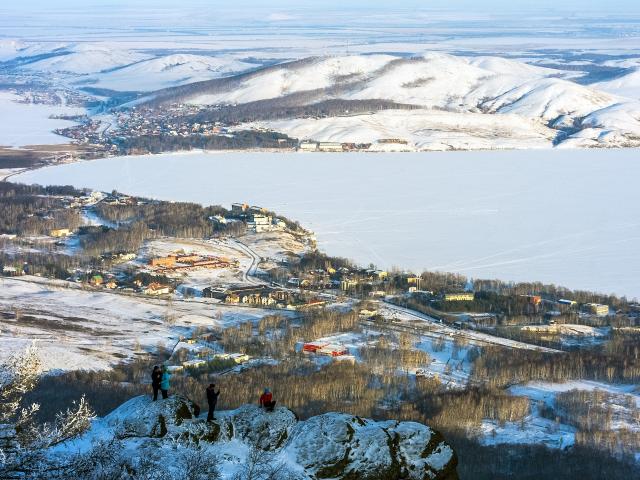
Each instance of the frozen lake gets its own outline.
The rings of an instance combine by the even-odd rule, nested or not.
[[[458,272],[477,278],[500,278],[506,280],[534,280],[640,298],[640,152],[636,150],[536,150],[532,151],[357,154],[194,153],[114,158],[46,168],[16,176],[13,181],[46,184],[65,184],[153,197],[229,206],[233,201],[262,205],[297,220],[316,232],[320,247],[329,254],[348,257],[362,264],[373,263],[382,268],[400,267],[417,271],[424,269]]]

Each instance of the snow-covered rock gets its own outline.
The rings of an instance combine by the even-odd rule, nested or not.
[[[206,413],[196,417],[197,408],[191,401],[179,396],[153,402],[148,396],[140,396],[130,400],[105,417],[94,421],[91,429],[82,437],[55,447],[50,453],[50,459],[86,453],[99,441],[104,442],[115,439],[121,442],[128,455],[144,457],[146,450],[170,449],[182,441],[198,446],[199,451],[217,458],[222,478],[229,478],[250,462],[250,452],[257,450],[268,456],[270,465],[280,464],[296,478],[305,479],[327,478],[336,479],[426,479],[450,480],[457,479],[455,453],[439,433],[420,423],[389,421],[378,422],[342,413],[326,413],[301,422],[290,409],[279,407],[269,414],[255,405],[245,405],[235,410],[217,412],[215,421],[207,423],[203,418]],[[170,458],[171,454],[163,454],[163,458]]]

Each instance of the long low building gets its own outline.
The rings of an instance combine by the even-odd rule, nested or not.
[[[476,295],[472,292],[460,292],[458,293],[446,293],[444,296],[444,301],[474,301]]]

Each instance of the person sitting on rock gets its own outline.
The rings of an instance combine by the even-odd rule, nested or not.
[[[211,422],[214,418],[214,414],[217,403],[218,397],[220,394],[220,388],[216,393],[215,388],[215,384],[211,383],[206,390],[207,398],[209,409],[207,418],[207,422]]]
[[[153,369],[151,376],[152,381],[153,397],[153,401],[156,401],[158,396],[158,392],[160,389],[160,385],[162,376],[162,372],[159,366],[155,365]]]
[[[161,389],[163,399],[167,399],[168,397],[168,391],[170,384],[170,379],[171,375],[166,365],[165,364],[162,368],[162,373],[160,385],[160,391]]]
[[[259,402],[260,406],[265,409],[265,411],[269,412],[273,412],[276,403],[273,399],[273,396],[269,389],[270,388],[265,388],[263,393],[260,397]]]

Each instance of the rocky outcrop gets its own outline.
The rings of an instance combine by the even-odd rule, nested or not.
[[[85,437],[76,441],[80,445],[92,444],[93,439],[115,438],[127,443],[127,450],[143,450],[147,444],[155,448],[181,441],[185,444],[194,445],[220,459],[222,471],[229,472],[246,463],[248,453],[251,449],[263,451],[275,462],[286,464],[300,479],[389,480],[401,479],[422,480],[456,480],[456,454],[439,433],[422,424],[411,422],[384,421],[378,422],[343,413],[328,413],[300,421],[290,409],[279,407],[273,412],[266,412],[254,405],[245,405],[235,410],[218,412],[215,421],[208,423],[202,418],[197,418],[195,405],[185,398],[177,397],[153,402],[147,397],[135,397],[104,418],[96,420]],[[75,450],[73,444],[65,450]]]

